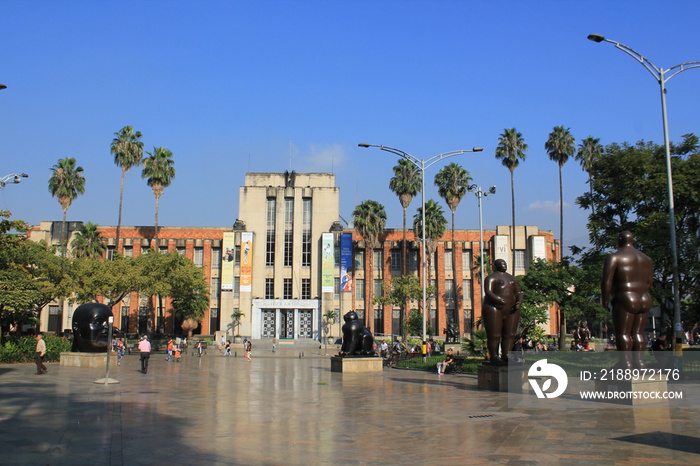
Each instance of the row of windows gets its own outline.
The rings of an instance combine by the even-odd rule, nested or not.
[[[300,299],[311,299],[311,280],[308,278],[301,278],[301,287],[299,295]],[[280,297],[275,295],[275,282],[274,278],[265,278],[265,299],[276,299]],[[283,292],[282,299],[293,299],[293,283],[291,278],[283,278]],[[234,282],[234,292],[236,289],[236,285]],[[237,292],[233,297],[238,297]]]

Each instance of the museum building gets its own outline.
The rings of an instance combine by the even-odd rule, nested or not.
[[[403,229],[385,229],[377,248],[370,247],[357,231],[341,223],[339,208],[340,190],[336,187],[334,173],[246,173],[244,186],[240,186],[238,217],[231,227],[159,227],[159,239],[156,245],[153,226],[121,226],[118,246],[116,241],[116,226],[97,226],[107,243],[106,259],[111,259],[116,251],[125,257],[136,257],[149,247],[164,252],[175,251],[190,259],[203,273],[210,286],[210,306],[195,333],[213,335],[218,331],[255,338],[314,339],[341,334],[342,316],[329,326],[326,317],[333,311],[337,317],[355,309],[374,335],[400,334],[401,310],[398,306],[376,304],[374,298],[383,294],[383,288],[393,277],[401,276],[405,261],[408,273],[421,277],[421,244],[410,229],[407,233],[407,259],[402,258]],[[480,230],[455,230],[455,238],[448,229],[438,243],[428,271],[429,284],[437,291],[428,301],[430,326],[441,336],[450,323],[457,325],[461,334],[470,334],[481,313],[481,289],[479,277]],[[537,258],[550,260],[558,257],[558,244],[551,231],[541,231],[535,226],[516,226],[515,268],[509,266],[512,261],[510,226],[498,226],[495,230],[483,230],[485,257],[505,259],[512,274],[523,274],[530,263]],[[133,292],[112,308],[116,326],[126,333],[180,333],[180,323],[174,315],[170,299],[159,300]],[[81,303],[55,301],[41,310],[41,331],[60,332],[70,328],[73,310]],[[30,239],[56,245],[60,242],[61,222],[46,221],[28,231]],[[67,222],[69,244],[83,222]],[[557,327],[555,312],[545,333],[555,334]],[[406,305],[406,314],[422,305],[419,301]],[[233,325],[232,314],[241,314],[238,327]]]

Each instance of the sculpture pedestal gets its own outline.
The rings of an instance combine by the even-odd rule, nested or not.
[[[662,393],[667,391],[667,382],[664,380],[635,380],[625,381],[595,380],[595,390],[599,392],[624,393],[624,398],[607,397],[601,400],[613,403],[636,406],[654,404],[661,402],[666,402],[669,400],[658,398],[651,398],[658,393]],[[626,395],[633,391],[636,395]]]
[[[383,369],[383,362],[382,358],[376,357],[341,357],[335,356],[331,358],[331,372],[353,373],[368,372],[381,372]]]
[[[478,366],[478,388],[482,390],[487,390],[505,392],[509,391],[509,377],[512,383],[517,380],[517,387],[510,387],[516,391],[521,391],[524,385],[527,385],[526,374],[527,372],[521,364],[516,367],[512,367],[509,372],[509,365],[498,365],[482,364]]]
[[[73,367],[102,368],[106,367],[106,363],[107,353],[101,353],[67,352],[60,352],[60,366]]]

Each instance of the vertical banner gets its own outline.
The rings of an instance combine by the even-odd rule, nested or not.
[[[341,233],[340,254],[341,292],[353,292],[352,266],[353,255],[352,246],[352,233]]]
[[[322,293],[334,293],[334,260],[333,233],[322,233]]]
[[[240,274],[240,292],[252,292],[252,271],[253,249],[253,232],[242,232],[241,237],[241,251]]]
[[[221,249],[222,255],[221,268],[221,290],[229,291],[233,289],[234,273],[235,245],[234,232],[224,232],[223,237],[223,244]]]

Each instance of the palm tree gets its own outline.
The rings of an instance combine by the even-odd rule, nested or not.
[[[149,157],[143,160],[142,178],[147,180],[147,184],[151,187],[155,197],[155,234],[156,250],[158,250],[158,222],[159,200],[165,188],[169,186],[175,175],[174,163],[171,151],[162,147],[154,147],[153,153],[148,153]]]
[[[369,289],[370,290],[367,302],[372,303],[373,287],[373,253],[374,249],[380,246],[380,238],[384,230],[386,223],[386,214],[384,206],[377,202],[371,200],[367,200],[356,206],[352,214],[355,228],[366,242],[365,248],[368,264],[365,275],[369,278],[365,282],[370,284]],[[372,332],[373,324],[373,308],[370,304],[369,309],[365,306],[365,324]]]
[[[85,179],[83,175],[83,168],[76,165],[76,160],[73,158],[58,159],[58,163],[51,168],[52,174],[49,180],[49,190],[53,197],[57,197],[63,211],[63,217],[61,231],[61,239],[62,255],[65,256],[67,246],[66,242],[66,221],[67,211],[73,201],[80,194],[85,193]]]
[[[116,247],[118,251],[119,246],[120,232],[122,220],[122,211],[125,173],[135,166],[140,166],[143,155],[143,144],[140,140],[142,136],[141,132],[135,130],[130,126],[125,126],[119,131],[114,133],[114,138],[110,147],[110,152],[114,157],[115,164],[121,168],[120,195],[118,218],[118,223],[116,233]]]
[[[408,271],[407,242],[406,237],[407,232],[406,223],[406,211],[414,196],[420,192],[422,183],[421,172],[415,164],[406,159],[401,158],[393,169],[395,176],[391,178],[389,186],[391,190],[398,196],[403,210],[403,233],[402,256],[402,274],[406,275]]]
[[[512,251],[513,261],[512,270],[515,271],[515,247],[516,243],[515,238],[515,205],[514,182],[514,171],[518,166],[521,160],[525,160],[526,152],[528,147],[523,138],[521,133],[514,128],[504,129],[504,131],[499,137],[498,144],[495,155],[496,159],[501,159],[503,165],[509,169],[511,178],[512,217]]]
[[[457,291],[457,281],[456,276],[457,266],[455,232],[455,213],[459,203],[467,191],[469,184],[472,180],[468,171],[456,163],[452,163],[442,168],[437,174],[434,181],[436,186],[438,186],[438,193],[446,202],[451,210],[452,244],[452,262],[454,290]],[[462,332],[459,316],[460,300],[456,298],[455,303],[454,322]]]
[[[599,143],[600,139],[589,136],[587,138],[582,140],[576,153],[575,158],[580,161],[582,169],[588,173],[589,179],[589,192],[591,196],[593,195],[592,184],[592,166],[595,160],[601,156],[603,151],[603,146]],[[595,213],[595,205],[592,205],[593,213]]]
[[[559,260],[562,261],[563,251],[563,192],[562,169],[564,165],[568,160],[569,156],[573,156],[575,152],[575,138],[570,134],[570,129],[563,126],[556,126],[550,134],[545,144],[545,148],[551,160],[558,163],[560,200],[560,255]]]
[[[101,233],[93,223],[89,222],[84,224],[76,234],[71,244],[72,252],[75,258],[84,258],[97,259],[101,258],[107,249],[106,241],[104,237],[101,236]]]
[[[443,210],[437,202],[431,199],[425,203],[425,250],[426,256],[421,260],[427,260],[427,270],[425,278],[426,287],[430,284],[429,280],[431,275],[431,266],[432,258],[437,248],[438,239],[443,236],[446,230],[447,221],[444,216]],[[421,206],[414,217],[413,227],[415,236],[423,239],[422,230],[422,221],[423,211]],[[427,309],[424,309],[424,319],[429,319],[429,313]]]

